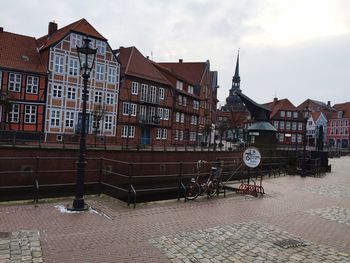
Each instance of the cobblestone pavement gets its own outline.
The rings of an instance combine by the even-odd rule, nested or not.
[[[193,262],[350,262],[350,231],[349,220],[350,200],[349,196],[350,186],[350,156],[332,160],[332,172],[320,178],[293,176],[285,176],[264,180],[263,184],[266,194],[258,198],[229,193],[226,198],[221,196],[208,199],[203,197],[191,202],[171,200],[162,202],[138,204],[136,209],[128,208],[126,204],[108,196],[86,196],[86,202],[93,208],[89,212],[77,213],[68,213],[63,209],[72,202],[72,198],[47,201],[41,200],[38,206],[28,203],[0,203],[0,262],[8,262],[16,250],[17,260],[22,260],[22,251],[28,254],[28,262],[57,262],[61,263],[140,262],[148,263]],[[291,239],[302,242],[307,246],[284,248],[274,244],[279,240]],[[32,231],[22,231],[27,229],[37,231],[41,234],[35,236],[37,240],[30,240]],[[6,237],[5,231],[13,234],[13,238]]]
[[[222,226],[189,232],[180,233],[169,236],[164,236],[154,239],[149,242],[162,251],[174,263],[200,262],[204,263],[237,262],[332,262],[350,262],[350,255],[326,247],[311,243],[298,237],[293,236],[270,225],[266,225],[256,222],[246,222],[248,223],[235,224]],[[276,244],[280,241],[280,245]]]
[[[317,215],[325,219],[337,222],[343,224],[349,225],[350,227],[350,209],[339,207],[326,207],[328,208],[314,209],[308,211],[308,212],[313,215]]]
[[[0,261],[5,263],[9,262],[14,263],[38,263],[43,262],[42,255],[41,247],[39,237],[39,231],[21,231],[19,232],[0,232]]]

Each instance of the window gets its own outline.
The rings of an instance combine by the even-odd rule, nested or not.
[[[296,136],[297,135],[293,134],[291,136],[291,142],[294,143],[296,142]]]
[[[284,130],[285,122],[284,121],[280,121],[280,129],[283,130]]]
[[[182,95],[178,95],[178,105],[182,105],[182,100],[183,102],[182,98]]]
[[[158,111],[158,115],[157,116],[161,119],[163,119],[164,109],[162,108],[158,108],[157,111]]]
[[[298,112],[293,112],[293,118],[298,118]]]
[[[78,46],[79,48],[82,44],[82,37],[83,36],[79,35],[72,33],[70,37],[70,40],[71,48],[76,48]]]
[[[100,133],[101,129],[101,115],[93,114],[92,117],[92,125],[93,131],[95,134]]]
[[[68,128],[73,128],[74,126],[74,118],[75,120],[74,116],[74,114],[75,116],[74,111],[66,111],[65,114],[65,127]]]
[[[94,96],[94,102],[97,103],[102,103],[102,98],[103,94],[102,96],[102,91],[95,91]]]
[[[182,141],[184,137],[183,135],[183,131],[181,129],[179,132],[179,140]]]
[[[50,126],[53,127],[59,127],[60,125],[60,120],[61,112],[58,110],[53,110],[55,109],[51,110]]]
[[[176,122],[180,122],[180,113],[178,112],[176,112],[175,118],[176,116],[175,120]]]
[[[170,114],[169,109],[164,109],[163,114],[163,119],[165,120],[169,120],[169,116]]]
[[[111,83],[116,83],[117,73],[117,69],[114,67],[109,67],[108,70],[108,82]]]
[[[187,97],[184,96],[183,99],[183,106],[187,106]]]
[[[196,132],[190,132],[190,141],[196,141],[196,136],[197,136]]]
[[[277,130],[278,128],[278,121],[274,121],[274,126]]]
[[[197,125],[198,119],[198,117],[196,116],[191,116],[191,124],[196,125]]]
[[[281,133],[279,135],[279,142],[283,142],[284,140],[284,135],[285,134]]]
[[[27,87],[26,91],[27,93],[36,94],[38,93],[39,78],[37,77],[32,76],[28,76],[27,81]]]
[[[67,87],[67,99],[74,100],[76,99],[76,88],[74,87]]]
[[[280,113],[280,117],[285,117],[285,111],[281,111]]]
[[[13,104],[12,106],[12,110],[13,111],[9,112],[9,117],[8,115],[9,122],[14,123],[18,123],[19,121],[19,104]]]
[[[31,105],[26,105],[25,108],[25,112],[24,121],[25,123],[29,123],[31,124],[36,123],[36,116],[37,110],[37,106]]]
[[[131,91],[133,95],[137,95],[138,93],[138,91],[139,83],[135,82],[132,82],[132,91]]]
[[[62,55],[57,55],[56,53],[54,60],[54,70],[56,73],[63,74],[64,72],[64,56]]]
[[[61,98],[62,96],[62,91],[63,87],[60,85],[55,85],[57,84],[53,85],[52,93],[53,97],[57,98]]]
[[[102,41],[96,40],[96,48],[98,53],[104,55],[106,51],[106,43]]]
[[[302,142],[302,136],[303,135],[299,134],[297,136],[297,142],[300,143]]]
[[[289,119],[292,115],[291,111],[287,111],[287,116]]]
[[[156,137],[156,139],[160,139],[165,140],[167,139],[167,129],[165,129],[157,128]]]
[[[298,129],[299,131],[303,130],[303,123],[302,122],[298,122]]]
[[[113,118],[113,116],[111,115],[105,115],[104,122],[104,129],[107,130],[112,130]]]
[[[174,140],[176,140],[176,142],[179,138],[179,130],[175,130],[175,133]]]
[[[122,128],[122,130],[121,137],[126,138],[126,137],[133,138],[135,135],[135,128],[134,126],[130,126],[124,125]]]
[[[78,59],[72,58],[70,58],[69,65],[69,75],[73,76],[77,76],[78,74],[79,63]]]
[[[123,102],[123,115],[130,116],[128,115],[132,116],[136,116],[137,108],[137,104],[125,102]]]
[[[112,93],[106,93],[106,104],[113,105],[114,103],[114,94]]]
[[[164,88],[159,88],[159,98],[160,100],[164,100],[165,96],[165,92]]]
[[[183,90],[183,82],[179,81],[180,80],[177,80],[176,87],[176,89]]]
[[[292,130],[295,130],[293,131],[297,130],[297,123],[296,122],[292,122]]]
[[[86,97],[86,101],[89,101],[89,92],[90,94],[89,90],[87,90]],[[83,100],[83,88],[81,91],[81,100]]]
[[[156,103],[157,99],[156,101],[157,96],[156,98],[157,94],[157,88],[154,86],[150,86],[150,102],[152,103]]]
[[[147,107],[144,105],[140,105],[140,110],[139,115],[140,113],[140,118],[142,121],[146,120],[147,112]]]
[[[141,89],[140,100],[143,101],[147,101],[148,86],[145,84],[141,84]]]
[[[96,80],[103,81],[104,79],[104,65],[100,64],[96,64]]]
[[[181,123],[184,123],[184,119],[185,119],[184,113],[181,113],[180,120]]]
[[[286,130],[290,130],[291,126],[291,123],[290,122],[286,122]]]
[[[18,92],[20,92],[21,88],[21,74],[10,73],[9,75],[8,90]]]
[[[189,85],[188,86],[188,93],[193,94],[194,89],[193,86]]]
[[[199,101],[193,100],[193,109],[198,110],[199,110]]]

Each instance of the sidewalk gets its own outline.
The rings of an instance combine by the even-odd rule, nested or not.
[[[64,206],[71,203],[73,199],[62,199],[40,204],[37,207],[31,204],[0,204],[0,262],[143,262],[261,262],[350,262],[350,157],[343,157],[339,159],[331,159],[332,171],[321,178],[288,176],[265,180],[263,185],[267,194],[260,198],[231,194],[226,197],[200,198],[192,202],[186,202],[173,200],[137,205],[136,209],[128,208],[125,203],[106,196],[86,196],[86,202],[93,208],[89,212],[79,213],[66,213]]]

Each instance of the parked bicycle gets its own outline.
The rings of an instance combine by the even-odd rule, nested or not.
[[[203,193],[206,193],[208,197],[212,197],[216,195],[222,186],[221,182],[222,164],[224,163],[220,162],[216,167],[211,167],[211,171],[209,176],[206,182],[200,184],[199,181],[201,173],[201,168],[203,163],[207,163],[206,161],[200,160],[198,160],[196,166],[196,177],[191,178],[191,180],[185,187],[185,199],[188,200],[194,200]]]

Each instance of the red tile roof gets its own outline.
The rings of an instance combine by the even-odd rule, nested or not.
[[[83,18],[64,27],[60,29],[59,29],[51,35],[46,35],[38,39],[39,48],[42,50],[47,48],[57,43],[70,33],[72,32],[76,32],[99,39],[106,41],[108,40],[102,36],[88,21]]]
[[[333,106],[336,110],[344,112],[343,113],[343,118],[350,118],[350,102],[346,102],[344,103],[336,104]]]
[[[145,58],[136,47],[130,47],[126,48],[122,47],[115,52],[118,53],[118,59],[120,60],[122,68],[122,74],[135,76],[136,77],[150,80],[156,82],[168,85],[172,85],[158,70],[149,59]]]
[[[267,107],[271,110],[270,118],[272,119],[278,112],[282,110],[285,111],[289,110],[290,111],[300,111],[287,99],[283,99],[281,100],[273,101],[268,103],[262,104]]]
[[[34,37],[25,36],[7,32],[0,32],[0,67],[10,69],[36,73],[46,74],[47,72],[46,66],[42,62],[39,54],[37,50],[37,42]]]
[[[321,112],[311,112],[311,116],[314,121],[316,122],[320,116],[321,114]]]
[[[186,81],[194,85],[198,85],[201,84],[205,71],[208,67],[208,63],[206,62],[164,62],[160,63],[157,63],[168,68],[173,71],[176,74],[183,77]]]

